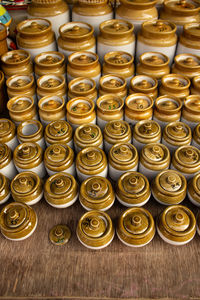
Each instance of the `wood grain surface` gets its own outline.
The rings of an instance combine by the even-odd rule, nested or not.
[[[0,292],[1,299],[74,299],[78,300],[93,299],[152,299],[158,298],[163,299],[197,299],[200,295],[200,238],[197,234],[194,240],[187,245],[178,247],[169,245],[163,242],[157,234],[150,244],[141,248],[131,248],[124,245],[115,237],[111,245],[104,249],[97,251],[88,250],[78,242],[75,232],[78,220],[84,212],[78,201],[71,207],[59,210],[51,207],[43,200],[34,206],[38,216],[38,225],[34,234],[28,240],[17,242],[8,241],[1,234],[0,239],[0,265],[1,269]],[[61,246],[56,246],[50,243],[48,236],[49,230],[56,224],[68,224],[72,231],[72,236],[68,244]],[[164,207],[151,199],[145,206],[155,217]],[[116,202],[108,212],[115,224],[118,216],[125,208]],[[196,215],[197,211],[186,199],[184,203],[191,208]]]

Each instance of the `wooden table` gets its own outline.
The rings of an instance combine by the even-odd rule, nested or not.
[[[0,236],[0,264],[1,268],[0,285],[0,291],[1,299],[86,299],[131,299],[136,298],[143,299],[159,298],[188,299],[200,296],[200,238],[197,234],[195,239],[187,245],[178,247],[168,245],[161,240],[157,234],[150,244],[141,248],[131,248],[124,245],[115,237],[111,245],[99,251],[93,251],[84,247],[78,242],[75,232],[78,220],[84,211],[78,202],[69,208],[60,210],[51,207],[43,200],[34,207],[38,215],[38,225],[36,231],[29,239],[19,242],[11,242]],[[68,224],[72,231],[72,236],[68,244],[59,247],[51,244],[48,238],[48,234],[53,225],[61,223]],[[125,208],[116,202],[108,212],[116,225],[116,219]],[[144,207],[151,211],[154,217],[162,210],[163,206],[156,203],[152,198]],[[191,208],[196,215],[197,210],[187,200],[183,203]]]

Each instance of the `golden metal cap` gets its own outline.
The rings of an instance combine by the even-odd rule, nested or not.
[[[130,169],[135,167],[138,163],[138,154],[137,150],[132,144],[126,143],[119,143],[114,145],[113,145],[109,152],[109,164],[111,164],[113,168],[120,170],[130,170]]]
[[[49,234],[49,238],[51,242],[55,245],[56,245],[60,246],[65,244],[68,243],[69,240],[71,236],[71,231],[68,226],[64,225],[56,225],[50,230]]]

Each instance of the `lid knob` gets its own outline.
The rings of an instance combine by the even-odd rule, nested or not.
[[[61,153],[61,149],[57,147],[54,147],[53,150],[53,154],[58,155]]]
[[[11,210],[9,213],[9,215],[10,219],[15,220],[19,217],[19,212],[14,209],[15,210]]]
[[[187,149],[185,153],[187,157],[191,157],[195,154],[194,153],[193,149]]]
[[[55,182],[56,187],[59,188],[64,186],[64,182],[63,179],[59,178],[61,179],[57,179]]]
[[[80,91],[85,91],[86,85],[84,82],[81,82],[79,85]]]
[[[128,150],[127,147],[126,147],[122,145],[122,147],[121,145],[119,149],[120,153],[124,154],[127,153]]]
[[[23,178],[19,178],[19,182],[21,186],[22,184],[24,186],[28,184],[28,179],[25,177],[21,177]]]
[[[175,221],[178,223],[182,223],[184,221],[184,217],[182,213],[178,211],[174,216]]]
[[[91,151],[87,153],[87,158],[90,160],[95,160],[96,156],[96,155],[94,151]]]
[[[183,131],[183,126],[181,125],[176,125],[175,127],[175,131],[179,132]]]
[[[4,122],[0,122],[0,128],[1,130],[4,126]]]
[[[138,180],[137,177],[133,176],[135,177],[131,177],[129,180],[129,183],[134,186],[136,186],[138,184]]]
[[[80,28],[78,25],[74,25],[76,26],[73,26],[72,30],[77,32],[78,30],[79,32]]]
[[[117,84],[117,80],[116,79],[112,79],[111,78],[110,83],[112,86],[116,86]]]
[[[12,59],[16,61],[20,60],[20,57],[18,53],[14,53],[12,56]]]
[[[89,127],[85,127],[83,131],[85,134],[90,134],[92,130],[91,127],[87,126]]]
[[[142,99],[136,99],[137,109],[143,109],[144,107],[144,100]]]
[[[139,226],[141,224],[141,220],[142,221],[140,216],[136,215],[132,217],[131,220],[132,225],[137,226]]]
[[[47,83],[49,87],[53,87],[55,85],[56,81],[55,79],[51,78],[47,80]]]
[[[119,22],[115,22],[113,25],[114,29],[119,30],[120,29],[120,25]]]
[[[57,227],[54,233],[55,233],[56,236],[59,237],[63,235],[63,233],[64,233],[62,228],[61,227]]]
[[[147,88],[149,84],[147,80],[142,80],[141,82],[141,86],[145,87],[146,88]]]
[[[92,190],[96,192],[97,192],[101,189],[101,185],[97,182],[94,182],[92,185]]]
[[[145,130],[147,131],[151,129],[152,127],[152,123],[148,122],[149,123],[145,123],[144,126]]]
[[[172,82],[173,85],[178,86],[179,86],[180,82],[179,79],[173,79]]]
[[[53,128],[57,130],[61,129],[61,124],[57,122],[58,123],[54,123]]]
[[[113,126],[115,130],[119,130],[121,127],[121,123],[119,122],[115,122],[114,121]]]
[[[53,61],[53,57],[49,55],[47,56],[46,57],[46,61],[50,63],[54,62]]]
[[[157,21],[156,24],[156,26],[161,27],[163,27],[164,23],[161,21]]]
[[[22,79],[18,79],[16,82],[16,85],[20,87],[24,86],[26,83],[26,81]]]
[[[158,154],[160,152],[160,148],[157,146],[153,146],[152,148],[152,152],[156,154]]]
[[[196,99],[194,102],[194,103],[196,106],[200,106],[200,99]]]
[[[169,175],[167,178],[167,182],[170,184],[172,184],[176,182],[176,179],[174,175]]]
[[[31,150],[30,146],[26,146],[22,148],[22,153],[25,155],[29,154],[31,151]]]
[[[38,27],[38,23],[34,21],[35,22],[31,22],[31,27],[33,28],[37,28]]]
[[[100,226],[100,222],[99,222],[98,218],[93,217],[90,222],[90,225],[91,229],[95,230],[96,229]]]
[[[23,100],[19,100],[19,102],[18,100],[16,104],[20,106],[23,105]]]
[[[87,56],[85,55],[81,55],[80,58],[80,60],[86,60],[87,58]]]
[[[158,59],[158,57],[154,55],[150,58],[152,58],[152,61],[157,61]]]
[[[187,57],[185,60],[186,64],[193,64],[194,63],[194,59],[191,57]]]

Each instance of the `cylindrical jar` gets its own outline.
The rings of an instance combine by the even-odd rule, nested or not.
[[[94,250],[98,250],[106,247],[112,242],[115,233],[113,224],[111,219],[107,213],[100,211],[96,210],[92,210],[84,214],[80,219],[78,223],[76,232],[77,234],[78,239],[82,245],[90,249]]]
[[[45,143],[43,135],[43,127],[41,123],[37,120],[28,120],[30,121],[25,121],[21,122],[17,128],[17,136],[19,143],[32,142],[36,142],[44,151],[45,149]]]
[[[76,128],[74,136],[74,144],[75,150],[77,153],[82,150],[82,149],[90,146],[91,147],[98,147],[102,149],[103,149],[103,138],[101,130],[97,125],[93,124],[85,124]]]
[[[96,124],[96,117],[95,106],[93,101],[86,97],[76,97],[78,98],[74,98],[69,101],[68,102],[66,107],[67,111],[67,120],[73,128],[74,129],[75,129],[79,126],[84,124],[88,124],[93,123],[91,124]]]
[[[29,52],[31,56],[32,59],[34,59],[36,55],[46,51],[55,51],[57,50],[56,43],[54,35],[51,24],[48,20],[44,19],[36,18],[38,19],[33,19],[27,20],[20,22],[17,26],[17,44],[19,49],[22,49]]]
[[[65,107],[65,102],[63,97],[61,96],[51,95],[53,96],[46,96],[40,99],[38,103],[40,120],[44,126],[48,125],[50,122],[60,120],[65,120],[65,114],[66,116]]]
[[[164,241],[165,242],[175,246],[184,245],[188,243],[194,238],[196,231],[196,220],[194,215],[190,209],[185,206],[179,205],[170,205],[161,213],[157,220],[157,231],[159,235]]]
[[[7,27],[2,23],[0,23],[0,57],[5,53],[8,51],[7,40],[6,42],[7,34]]]
[[[64,24],[60,27],[59,31],[60,35],[57,42],[58,44],[58,51],[62,53],[67,57],[71,54],[78,51],[89,51],[95,53],[96,53],[96,41],[94,35],[94,28],[90,25],[86,23],[82,22],[70,22],[65,24]]]
[[[45,183],[44,188],[44,197],[47,203],[56,208],[65,208],[70,206],[74,204],[76,201],[78,197],[78,185],[75,179],[72,175],[65,173],[60,172],[53,175],[48,178]]]
[[[113,204],[115,200],[115,196],[113,188],[110,182],[107,178],[99,176],[93,176],[89,178],[82,182],[80,189],[79,200],[82,207],[88,211],[93,210],[105,211],[109,209]]]
[[[186,124],[182,122],[171,122],[166,125],[163,131],[162,140],[162,144],[166,145],[172,154],[178,147],[185,145],[190,145],[191,143],[192,137],[192,133],[190,127]]]
[[[200,74],[199,76],[195,76],[192,80],[191,93],[192,96],[193,94],[196,95],[196,94],[199,95],[200,95]]]
[[[155,100],[153,116],[153,120],[154,120],[161,126],[162,130],[169,122],[180,121],[181,115],[182,101],[178,98],[174,96],[170,96],[164,95],[166,96],[161,96],[159,97]]]
[[[138,121],[143,120],[150,120],[152,119],[153,111],[153,99],[149,96],[145,94],[140,93],[136,93],[128,96],[125,101],[125,121],[129,123],[130,124],[135,125]]]
[[[112,19],[101,23],[99,29],[100,29],[100,33],[97,40],[97,52],[99,56],[100,61],[103,62],[105,54],[112,51],[124,51],[134,56],[135,54],[135,36],[133,32],[134,28],[134,27],[131,23],[124,20],[120,20]]]
[[[15,176],[11,183],[11,187],[10,185],[13,200],[24,203],[28,205],[33,205],[37,203],[42,199],[43,195],[43,183],[39,176],[36,173],[29,171],[25,172],[22,172]]]
[[[134,127],[133,130],[133,144],[139,152],[140,152],[145,145],[151,143],[160,143],[161,139],[161,128],[159,124],[153,120],[142,120],[138,122],[137,122]]]
[[[193,146],[180,146],[174,153],[172,157],[171,168],[171,169],[176,170],[180,172],[185,176],[187,180],[192,178],[192,177],[200,172],[200,150],[197,148]]]
[[[110,178],[114,181],[117,181],[121,175],[128,171],[137,171],[138,165],[138,154],[137,150],[132,144],[126,143],[119,143],[112,146],[109,152],[108,159],[109,157],[109,174]]]
[[[88,147],[83,149],[77,154],[76,159],[76,170],[78,178],[81,182],[88,178],[89,177],[94,176],[98,176],[107,177],[108,169],[106,156],[103,150],[97,147]]]
[[[5,118],[1,118],[0,121],[0,144],[4,143],[5,144],[13,151],[18,144],[18,142],[16,134],[16,127],[14,123],[10,120]]]
[[[153,0],[147,0],[140,2],[142,1],[132,0],[134,1],[128,0],[122,0],[120,1],[120,5],[116,10],[116,18],[119,19],[124,19],[130,22],[134,25],[135,30],[136,34],[139,30],[143,22],[149,20],[154,20],[158,18],[158,14],[157,10],[155,6],[157,1]]]
[[[7,177],[11,180],[14,178],[17,173],[17,171],[14,165],[12,157],[12,152],[10,148],[5,144],[0,144],[0,173]]]
[[[158,143],[149,143],[143,147],[140,153],[139,172],[143,174],[150,180],[151,180],[158,175],[157,174],[163,170],[168,169],[170,165],[170,154],[169,150],[165,145]]]
[[[24,240],[32,235],[35,230],[37,226],[37,216],[33,208],[30,207],[24,203],[12,202],[5,206],[2,210],[0,214],[0,226],[2,235],[6,238],[13,241],[19,241]]]
[[[31,75],[14,75],[10,77],[6,80],[7,92],[9,99],[16,96],[29,96],[33,98],[36,105],[37,101],[36,90],[34,79],[35,78]]]
[[[127,207],[133,207],[137,206],[138,207],[142,206],[147,203],[150,198],[151,194],[151,192],[149,182],[147,178],[142,174],[138,172],[127,172],[120,176],[120,177],[117,183],[116,192],[116,197],[119,202],[123,205]]]
[[[65,102],[67,101],[67,87],[65,79],[63,75],[55,75],[51,74],[49,75],[48,74],[41,76],[37,81],[37,96],[39,101],[40,99],[40,98],[51,95],[53,96],[55,95],[61,97],[63,97]]]
[[[129,94],[140,93],[146,94],[147,95],[153,98],[154,101],[157,98],[158,94],[158,82],[155,78],[148,76],[143,75],[139,75],[132,78],[130,84]]]
[[[66,22],[70,21],[70,12],[67,4],[66,1],[62,0],[49,0],[45,1],[37,0],[32,0],[30,4],[27,9],[28,17],[28,19],[35,18],[39,17],[40,18],[46,19],[50,21],[52,25],[52,29],[55,33],[57,38],[58,36],[59,27]]]
[[[44,177],[46,173],[45,168],[43,161],[43,151],[42,149],[37,143],[33,142],[27,142],[21,144],[16,147],[14,151],[13,156],[14,163],[18,172],[20,173],[26,171],[31,171],[36,173],[40,178]]]
[[[176,55],[183,53],[189,53],[194,54],[200,56],[200,19],[198,23],[192,23],[186,24],[184,25],[182,34],[181,34],[177,48]]]
[[[58,172],[62,172],[71,174],[71,175],[75,176],[74,151],[67,145],[57,144],[52,144],[45,150],[44,157],[44,161],[45,167],[49,176],[53,175]]]
[[[68,85],[68,100],[78,97],[86,97],[90,99],[96,103],[97,97],[97,93],[96,84],[94,80],[90,78],[83,77],[79,77],[70,81]]]
[[[113,75],[114,74],[122,76],[126,79],[127,83],[128,87],[129,86],[131,78],[134,76],[134,65],[133,63],[134,59],[132,55],[128,53],[122,51],[110,52],[106,54],[105,53],[103,67],[102,71],[102,75],[112,74]]]
[[[172,205],[181,203],[185,198],[186,197],[187,183],[186,179],[185,178],[181,173],[174,170],[165,170],[161,172],[153,179],[151,186],[152,194],[155,200],[159,203],[165,205]]]
[[[174,63],[172,67],[172,73],[180,74],[189,78],[190,79],[191,79],[196,76],[200,75],[200,57],[196,56],[198,55],[188,54],[178,54],[180,55],[176,55],[174,59]]]
[[[161,80],[161,85],[159,89],[159,95],[161,96],[163,95],[174,96],[174,95],[179,98],[183,101],[190,93],[190,80],[186,77],[182,75],[178,74],[169,74],[164,76],[163,76]]]
[[[97,125],[103,130],[107,122],[111,121],[112,120],[118,121],[119,120],[123,120],[123,116],[124,112],[123,111],[124,101],[121,97],[117,96],[114,94],[105,94],[97,99]]]
[[[34,100],[32,97],[24,96],[17,96],[12,98],[7,102],[7,106],[11,120],[16,124],[14,125],[18,125],[22,122],[21,121],[27,120],[38,119],[38,117],[35,104],[34,105]]]
[[[170,72],[169,62],[169,58],[165,55],[159,52],[146,52],[142,54],[139,59],[139,63],[137,65],[136,71],[136,75],[145,75],[150,76],[156,78],[160,83],[161,78],[165,75],[169,74]]]
[[[46,126],[44,136],[47,147],[53,144],[61,144],[65,145],[66,143],[69,147],[73,148],[73,130],[70,124],[67,122],[63,120],[59,120],[57,121],[53,121],[49,124]]]
[[[126,211],[122,213],[118,221],[117,228],[117,235],[120,241],[127,246],[132,247],[141,247],[146,245],[149,244],[154,237],[156,231],[155,227],[154,220],[150,212],[143,208],[133,207],[126,210]]]
[[[28,51],[20,50],[12,50],[14,51],[10,51],[1,56],[1,67],[4,73],[6,78],[7,78],[14,75],[33,75],[33,66],[30,55]]]
[[[72,79],[79,77],[84,77],[93,79],[96,83],[97,87],[99,86],[99,80],[101,76],[101,66],[99,62],[98,56],[94,53],[86,51],[80,51],[82,52],[77,52],[73,53],[68,57],[67,74],[67,79],[69,83]]]
[[[174,55],[175,55],[177,39],[176,30],[176,26],[175,24],[168,21],[160,20],[155,20],[151,21],[148,21],[143,23],[141,27],[141,31],[138,34],[137,42],[136,57],[137,61],[139,60],[140,54],[141,56],[144,52],[148,52],[155,51],[160,52],[168,57],[170,61],[170,65],[173,61]]]
[[[188,185],[187,194],[187,195],[189,199],[192,203],[198,207],[200,207],[200,173],[196,175],[189,181]]]
[[[192,145],[196,147],[196,148],[200,148],[200,123],[194,128],[193,133]]]
[[[99,96],[101,96],[107,94],[115,94],[115,96],[118,96],[124,99],[124,101],[127,95],[127,85],[126,81],[124,77],[119,75],[115,75],[109,74],[111,75],[105,75],[100,78],[99,85]]]
[[[86,22],[90,24],[94,27],[95,33],[96,34],[98,34],[99,30],[99,25],[103,22],[107,20],[113,19],[113,12],[112,7],[108,2],[108,0],[97,0],[93,1],[83,0],[78,0],[74,5],[72,11],[72,21],[79,21]]]
[[[49,52],[44,52],[37,55],[34,60],[35,65],[34,66],[34,70],[36,79],[37,79],[42,76],[48,74],[59,75],[63,75],[66,79],[66,67],[65,58],[63,54],[59,52],[55,51],[47,51]]]
[[[4,204],[10,197],[11,193],[10,192],[10,180],[5,176],[1,173],[0,174],[0,204]]]
[[[163,6],[160,13],[160,18],[175,23],[177,27],[177,31],[178,35],[180,34],[182,30],[182,26],[186,24],[187,23],[199,22],[200,21],[199,10],[199,5],[191,1],[183,0],[166,0],[168,1],[164,1]]]
[[[131,143],[132,136],[131,135],[131,129],[128,123],[122,120],[117,120],[119,121],[110,121],[105,125],[103,133],[104,137],[104,144],[105,152],[108,153],[110,149],[114,144],[123,143]]]
[[[185,98],[183,108],[182,110],[181,121],[189,125],[192,130],[195,128],[198,123],[200,123],[200,95],[191,95]]]

